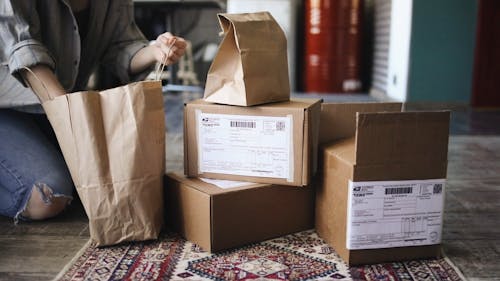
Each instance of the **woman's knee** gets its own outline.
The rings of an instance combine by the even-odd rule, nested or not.
[[[30,197],[23,212],[21,213],[22,217],[33,220],[41,220],[50,218],[55,216],[61,213],[71,201],[72,197],[67,195],[61,194],[54,194],[53,190],[47,185],[42,183],[38,183],[33,186]]]
[[[52,132],[37,122],[44,116],[37,114],[31,114],[5,109],[0,109],[0,155],[0,214],[12,217],[16,219],[21,218],[41,219],[54,216],[61,212],[72,198],[73,190],[73,183],[62,154],[55,143],[46,135]]]

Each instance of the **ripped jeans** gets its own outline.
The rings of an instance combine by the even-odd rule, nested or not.
[[[26,219],[22,215],[34,189],[38,189],[45,204],[51,204],[51,200],[56,197],[63,196],[71,200],[74,188],[73,183],[54,134],[48,121],[44,114],[34,114],[21,112],[10,109],[0,109],[0,215],[11,217],[16,222],[20,219]]]

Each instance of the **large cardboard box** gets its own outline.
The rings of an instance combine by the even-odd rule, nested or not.
[[[256,184],[228,189],[224,189],[205,182],[197,178],[188,178],[183,175],[172,173],[167,175],[165,191],[167,212],[166,217],[166,224],[181,234],[187,239],[199,245],[205,250],[212,252],[240,246],[254,242],[258,242],[283,235],[313,228],[314,224],[314,189],[310,187],[296,188],[288,186],[265,184]]]
[[[444,186],[447,168],[447,157],[449,122],[449,112],[382,112],[362,113],[358,112],[355,116],[354,135],[325,145],[321,148],[322,158],[322,182],[316,190],[316,229],[319,235],[334,247],[335,251],[350,265],[386,262],[440,256],[441,251],[440,247],[444,198]],[[345,108],[346,114],[343,118],[352,124],[352,110]]]
[[[184,164],[185,174],[191,177],[200,177],[299,186],[308,185],[312,176],[316,170],[320,111],[321,99],[293,99],[289,101],[250,107],[245,107],[215,104],[209,103],[202,100],[197,100],[186,104],[184,114],[184,150],[185,159]]]

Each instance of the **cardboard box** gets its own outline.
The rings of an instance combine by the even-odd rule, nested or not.
[[[354,136],[356,131],[356,114],[359,112],[402,112],[402,103],[394,102],[385,103],[379,102],[363,103],[359,102],[357,103],[322,103],[321,106],[319,144],[321,145],[345,138]]]
[[[350,265],[376,263],[423,258],[438,257],[441,253],[440,245],[442,225],[442,215],[444,200],[444,181],[446,177],[449,122],[449,112],[395,112],[361,113],[357,112],[355,117],[356,123],[354,135],[321,147],[323,164],[322,175],[322,182],[316,190],[316,229],[319,235],[332,246],[339,255]],[[352,124],[352,111],[346,107],[344,121]]]
[[[196,100],[185,105],[184,116],[184,160],[185,174],[191,177],[200,177],[299,186],[309,185],[312,175],[316,172],[320,109],[321,99],[293,99],[289,101],[250,107],[243,107],[208,103],[202,100]]]
[[[182,175],[172,173],[167,175],[165,191],[167,212],[166,217],[166,224],[177,231],[187,239],[199,245],[205,250],[212,252],[235,247],[313,228],[314,224],[314,189],[310,187],[296,188],[288,186],[265,184],[254,184],[247,186],[228,189],[223,189],[195,178],[187,178]]]

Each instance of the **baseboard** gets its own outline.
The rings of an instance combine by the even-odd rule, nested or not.
[[[397,100],[388,96],[386,93],[378,89],[372,88],[371,88],[369,92],[369,94],[370,96],[378,101],[383,102],[401,102]]]
[[[460,111],[464,111],[468,110],[470,107],[469,103],[463,102],[405,102],[403,106],[405,112],[406,111],[410,111],[431,110],[441,110]]]
[[[436,110],[464,111],[470,109],[470,104],[466,102],[458,102],[454,101],[446,102],[438,102],[430,101],[420,102],[422,101],[416,102],[411,101],[409,102],[403,102],[403,110],[406,111]],[[370,88],[369,95],[375,99],[382,102],[401,102],[389,96],[383,91],[379,90],[380,89]]]

